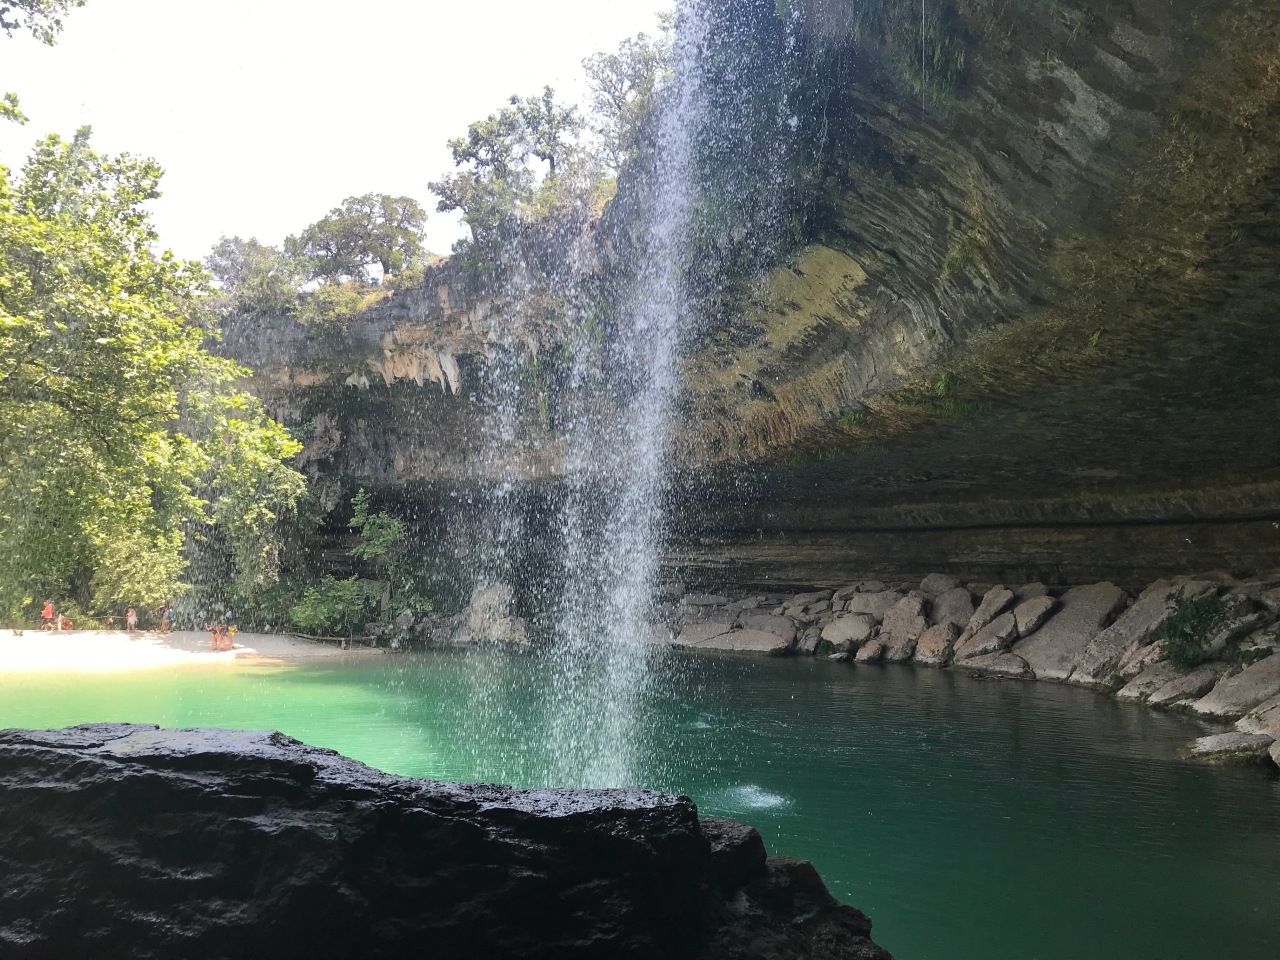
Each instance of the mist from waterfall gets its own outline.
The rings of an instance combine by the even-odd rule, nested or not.
[[[696,334],[690,276],[694,254],[707,254],[707,169],[755,153],[755,181],[770,199],[749,214],[763,237],[775,234],[782,165],[775,134],[793,132],[785,96],[762,96],[767,105],[739,103],[739,94],[759,77],[737,62],[735,43],[749,49],[753,23],[748,19],[741,38],[725,34],[726,2],[681,0],[675,21],[671,70],[661,87],[643,155],[621,195],[626,261],[611,279],[614,316],[607,335],[577,337],[566,381],[558,390],[556,428],[551,434],[560,473],[548,510],[533,518],[523,497],[533,456],[522,433],[534,400],[526,386],[534,359],[516,343],[498,341],[489,374],[495,388],[486,421],[486,472],[494,479],[482,497],[488,534],[476,564],[479,582],[525,581],[524,592],[542,612],[536,654],[552,660],[546,688],[526,694],[537,701],[546,751],[534,770],[531,759],[506,752],[504,730],[515,720],[503,655],[480,651],[474,658],[472,711],[464,723],[480,777],[562,786],[606,787],[634,784],[649,732],[642,725],[651,691],[649,660],[666,652],[667,632],[655,610],[656,579],[672,522],[666,507],[672,479],[682,352]],[[588,330],[599,290],[582,279],[598,273],[599,240],[566,244],[563,267],[549,278],[553,293],[569,312],[569,326]],[[518,541],[545,542],[554,553],[555,574],[534,576],[522,564]],[[501,297],[511,315],[529,308],[533,286],[517,265]],[[715,202],[733,207],[741,225],[746,191]],[[745,0],[739,5],[774,13],[765,0]],[[719,169],[716,175],[732,183],[733,170]],[[755,118],[765,136],[742,118]]]

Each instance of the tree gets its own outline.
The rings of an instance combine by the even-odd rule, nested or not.
[[[264,583],[277,575],[272,556],[275,525],[292,512],[306,481],[284,462],[301,448],[266,412],[260,402],[235,387],[250,371],[205,349],[212,332],[202,321],[208,278],[200,265],[153,252],[157,238],[144,204],[157,195],[161,171],[152,160],[97,154],[86,127],[68,141],[53,134],[38,143],[17,183],[0,167],[0,615],[11,615],[37,595],[67,596],[80,603],[155,602],[182,591],[187,541],[216,526],[232,548],[237,577]]]
[[[237,308],[245,313],[263,316],[277,316],[291,314],[297,308],[298,292],[304,281],[303,270],[297,261],[279,249],[259,242],[255,237],[247,240],[238,237],[222,237],[206,259],[206,265],[223,291],[232,298]]]
[[[286,239],[286,251],[309,264],[311,278],[324,281],[369,280],[368,268],[377,265],[385,277],[397,273],[423,256],[423,231],[427,215],[418,202],[409,197],[370,193],[357,197],[350,197],[320,220],[304,229],[299,235]]]
[[[307,587],[301,599],[290,609],[290,620],[301,630],[316,633],[339,631],[351,636],[366,620],[371,601],[367,592],[356,577],[340,580],[326,574],[319,583]]]
[[[522,148],[525,156],[532,156],[548,163],[548,177],[556,177],[557,161],[562,160],[575,148],[577,135],[581,132],[582,124],[575,107],[562,107],[556,102],[553,89],[547,85],[540,95],[524,98],[511,97],[510,103],[515,112],[518,130],[523,139]]]
[[[0,0],[0,29],[11,37],[16,30],[26,30],[43,43],[53,45],[62,28],[61,16],[73,9],[84,5],[85,0]],[[20,109],[17,93],[9,92],[0,97],[0,119],[24,123],[28,120]]]
[[[0,28],[11,37],[16,30],[26,30],[43,43],[53,44],[63,25],[61,17],[73,9],[83,6],[86,0],[0,0]]]
[[[670,70],[671,44],[665,29],[659,37],[652,38],[643,33],[623,40],[616,52],[595,54],[583,61],[592,112],[595,117],[594,132],[599,136],[606,161],[616,171],[635,152],[640,124],[652,108],[654,94],[661,79]]]
[[[548,204],[538,202],[541,190],[553,189],[564,173],[564,167],[580,150],[577,138],[583,126],[575,108],[560,106],[551,87],[546,87],[540,95],[524,98],[512,95],[507,105],[485,119],[471,124],[466,135],[448,142],[457,171],[429,185],[439,198],[438,209],[443,212],[458,210],[471,231],[473,240],[485,247],[500,243],[519,222],[536,219]],[[539,169],[535,162],[546,163],[546,170]]]

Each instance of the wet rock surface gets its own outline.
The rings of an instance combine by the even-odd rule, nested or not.
[[[766,856],[758,832],[738,823],[700,820],[690,800],[644,791],[518,791],[502,787],[442,783],[392,776],[278,734],[100,724],[50,731],[0,731],[0,951],[24,957],[232,958],[253,956],[497,958],[838,958],[890,960],[870,939],[870,921],[856,909],[836,903],[808,863]]]

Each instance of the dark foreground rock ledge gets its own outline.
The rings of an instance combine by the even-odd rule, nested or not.
[[[523,958],[805,958],[890,960],[870,939],[870,922],[860,911],[833,901],[811,864],[767,857],[758,832],[731,821],[700,820],[691,800],[644,791],[518,791],[502,787],[452,784],[392,776],[276,733],[162,730],[152,726],[95,724],[54,731],[0,730],[0,956],[174,958],[308,957]]]

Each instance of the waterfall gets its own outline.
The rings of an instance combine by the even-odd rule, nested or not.
[[[717,202],[733,211],[725,234],[741,237],[749,220],[759,236],[774,237],[783,181],[776,131],[795,132],[786,100],[760,81],[763,74],[775,75],[790,48],[762,52],[750,42],[761,17],[774,15],[768,0],[681,0],[677,12],[671,72],[662,85],[643,154],[618,197],[628,260],[610,279],[614,314],[607,337],[579,342],[558,397],[558,424],[553,437],[560,469],[548,514],[532,522],[519,493],[528,476],[521,469],[520,410],[530,407],[518,350],[501,349],[492,369],[495,391],[487,426],[490,466],[499,478],[485,499],[491,543],[481,565],[483,579],[529,576],[512,550],[513,538],[536,538],[553,545],[557,574],[526,587],[546,613],[538,655],[545,659],[546,688],[524,695],[540,698],[542,758],[508,753],[502,731],[516,716],[510,706],[509,669],[489,655],[476,657],[474,709],[467,723],[480,777],[563,786],[622,786],[656,774],[641,763],[647,731],[641,721],[650,691],[650,658],[663,655],[665,644],[655,642],[654,588],[671,524],[667,504],[673,469],[681,357],[692,336],[696,309],[690,277],[695,254],[706,258],[708,166],[720,185],[749,168],[756,188]],[[557,297],[584,328],[600,290],[583,284],[592,271],[574,259],[582,252],[569,242],[564,265],[551,279]],[[511,279],[503,298],[518,313],[531,287]],[[739,61],[739,48],[765,61]],[[725,24],[741,25],[741,37],[725,30]]]
[[[700,75],[708,21],[699,3],[681,4],[672,75],[658,120],[652,161],[639,210],[639,263],[629,282],[615,340],[604,353],[585,356],[574,372],[575,386],[599,389],[607,380],[619,402],[607,412],[585,409],[573,420],[568,433],[568,492],[560,517],[566,572],[559,641],[550,652],[555,661],[549,747],[551,782],[591,786],[614,786],[632,782],[641,706],[649,676],[645,660],[652,655],[653,587],[665,540],[664,501],[670,474],[674,400],[679,388],[678,369],[683,327],[689,317],[681,273],[696,192],[692,140],[705,118]]]

